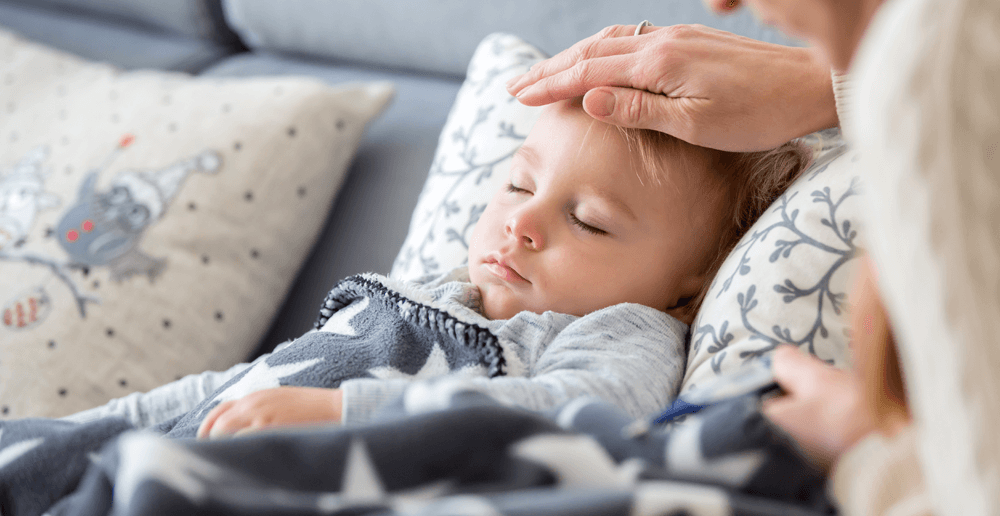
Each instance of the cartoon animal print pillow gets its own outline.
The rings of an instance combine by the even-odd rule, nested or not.
[[[225,368],[246,358],[262,337],[321,226],[366,124],[385,107],[393,90],[386,82],[330,87],[308,79],[206,79],[151,71],[125,72],[63,54],[0,32],[0,222],[0,417],[62,416],[138,390],[147,390],[190,373]]]

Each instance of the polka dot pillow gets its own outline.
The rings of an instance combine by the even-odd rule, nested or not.
[[[0,417],[63,416],[138,390],[147,390],[189,373],[225,368],[246,358],[262,337],[319,230],[367,122],[380,113],[391,97],[391,86],[384,83],[332,87],[306,79],[209,79],[149,71],[123,73],[109,66],[89,63],[0,32],[0,274]]]

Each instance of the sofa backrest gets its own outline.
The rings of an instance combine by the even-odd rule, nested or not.
[[[765,41],[787,44],[799,44],[772,28],[759,24],[747,10],[731,16],[717,17],[707,11],[699,0],[337,0],[222,0],[227,21],[250,48],[311,55],[323,58],[361,62],[375,66],[406,69],[463,77],[476,45],[489,33],[501,31],[516,34],[552,55],[609,25],[639,23],[645,18],[655,25],[699,23]]]
[[[221,0],[7,0],[16,3],[28,4],[39,7],[49,7],[128,22],[206,40],[221,42],[235,41],[235,36],[225,23],[222,13]]]

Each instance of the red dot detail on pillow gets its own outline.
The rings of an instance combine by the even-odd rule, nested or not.
[[[79,237],[79,233],[75,230],[69,230],[66,234],[66,239],[70,242],[75,242]]]

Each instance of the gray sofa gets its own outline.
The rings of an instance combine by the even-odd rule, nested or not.
[[[213,76],[308,75],[333,83],[355,80],[391,80],[398,90],[391,107],[371,125],[313,250],[302,269],[257,353],[308,330],[328,289],[336,280],[361,271],[388,272],[405,235],[442,128],[477,43],[490,32],[509,31],[553,54],[610,24],[634,24],[646,18],[657,25],[700,23],[758,39],[785,44],[797,43],[772,29],[758,24],[747,11],[721,19],[708,13],[698,0],[513,0],[505,2],[443,0],[0,0],[0,26],[33,40],[95,60],[105,61],[126,69],[157,68]]]

